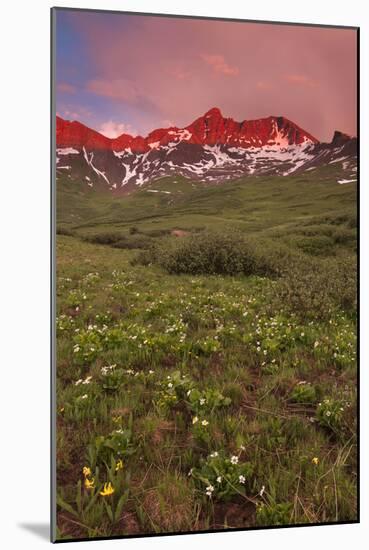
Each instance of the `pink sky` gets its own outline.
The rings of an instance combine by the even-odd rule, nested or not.
[[[224,115],[239,120],[260,118],[272,115],[287,117],[323,141],[330,141],[335,129],[356,135],[356,30],[167,18],[84,12],[66,12],[58,28],[60,54],[57,67],[58,81],[57,109],[63,117],[67,112],[79,116],[82,121],[112,136],[125,130],[145,134],[154,128],[172,125],[185,126],[212,107],[218,106]],[[63,41],[63,32],[70,42]],[[77,62],[84,67],[79,72]]]

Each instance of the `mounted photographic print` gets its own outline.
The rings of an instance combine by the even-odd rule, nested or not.
[[[52,399],[52,540],[62,541],[358,522],[357,391],[357,240],[358,28],[56,8],[52,10]]]

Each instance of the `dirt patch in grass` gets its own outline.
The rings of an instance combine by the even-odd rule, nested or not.
[[[253,526],[255,523],[255,505],[251,502],[243,499],[238,502],[226,503],[216,503],[214,506],[214,521],[210,528],[216,529],[233,528],[245,528]]]
[[[183,231],[185,230],[176,229],[178,230],[173,230],[171,231],[171,235],[179,238],[184,237],[190,234],[188,231]]]

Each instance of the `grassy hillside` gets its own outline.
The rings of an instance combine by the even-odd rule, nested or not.
[[[333,167],[300,176],[284,178],[250,178],[222,186],[207,187],[178,178],[165,178],[126,197],[112,197],[100,191],[83,191],[67,181],[58,181],[57,295],[57,408],[58,538],[102,536],[344,521],[356,520],[356,322],[355,309],[356,189],[352,184],[338,185]],[[208,264],[202,259],[200,273],[196,272],[196,254],[207,241],[227,264],[227,251],[216,250],[212,234],[237,235],[236,230],[251,242],[249,250],[240,236],[239,257],[249,259],[251,274],[207,275]],[[177,228],[194,235],[181,238],[170,235]]]
[[[191,182],[179,176],[158,180],[130,195],[121,197],[87,188],[85,184],[81,187],[62,179],[58,185],[58,226],[72,230],[81,235],[91,232],[115,229],[127,230],[130,226],[139,223],[142,229],[181,227],[185,229],[232,224],[247,232],[259,231],[272,227],[293,225],[297,222],[308,221],[317,216],[348,212],[352,213],[356,207],[356,186],[352,184],[337,185],[340,170],[331,165],[299,176],[279,177],[247,177],[234,182],[216,186],[206,186],[198,182]]]

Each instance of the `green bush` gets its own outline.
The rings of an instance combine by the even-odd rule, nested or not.
[[[153,237],[161,237],[170,234],[170,230],[168,229],[150,229],[152,230],[142,231],[140,232],[146,235],[146,236]]]
[[[123,238],[122,234],[118,233],[111,232],[108,232],[104,233],[100,233],[89,235],[85,235],[84,240],[91,243],[98,244],[111,245],[118,242],[119,241]]]
[[[275,288],[275,297],[282,306],[296,313],[303,318],[318,318],[325,319],[330,317],[334,310],[340,309],[351,315],[355,313],[357,305],[357,269],[355,256],[350,256],[333,260],[326,260],[318,262],[302,257],[294,261],[284,273]]]
[[[340,227],[336,228],[332,235],[333,239],[336,244],[340,244],[344,245],[351,244],[355,244],[357,239],[356,230],[355,230],[351,228],[343,227]]]
[[[151,239],[139,234],[134,234],[134,235],[127,237],[120,238],[120,240],[112,244],[113,248],[128,249],[148,249],[151,244]]]
[[[297,239],[296,244],[304,253],[316,256],[321,255],[326,256],[330,255],[334,253],[334,240],[328,236],[322,235],[318,236],[307,236]]]
[[[266,250],[263,243],[257,243],[248,239],[240,233],[234,232],[227,233],[203,232],[203,233],[174,240],[167,239],[164,244],[152,247],[147,253],[141,254],[135,261],[144,265],[156,262],[170,273],[175,274],[185,273],[194,275],[196,274],[245,275],[276,276],[280,272],[284,254],[272,247]],[[286,250],[282,250],[287,254]]]
[[[58,235],[73,236],[73,232],[69,229],[62,226],[57,226],[56,230],[56,234]]]

